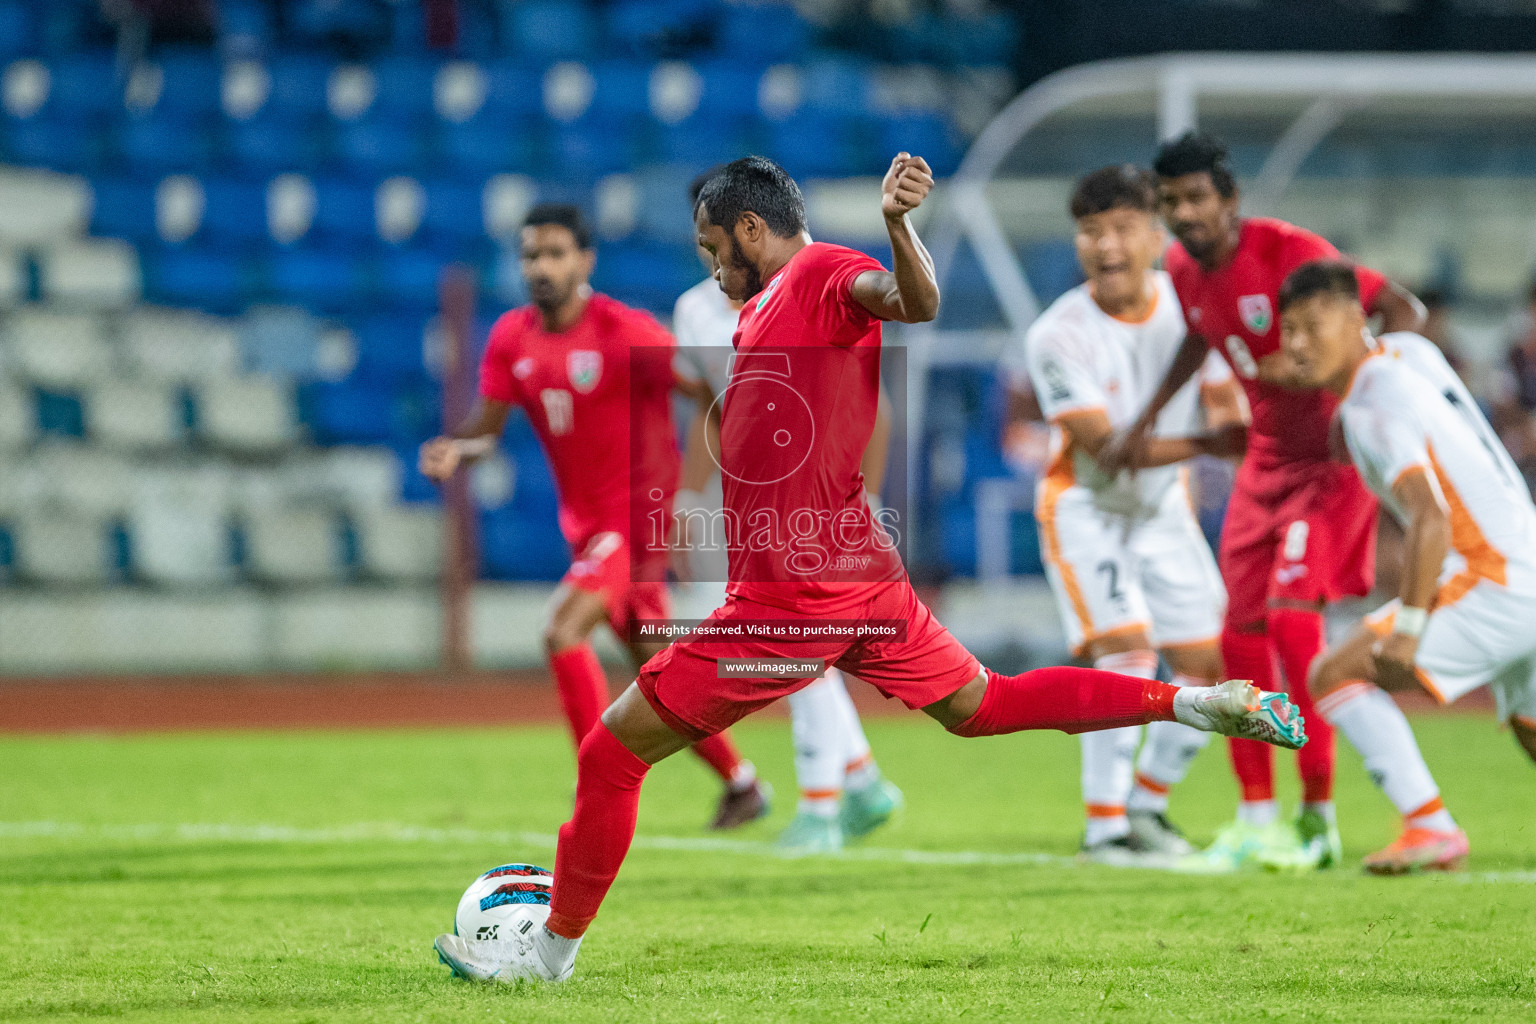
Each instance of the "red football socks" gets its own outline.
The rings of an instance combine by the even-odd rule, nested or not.
[[[559,831],[551,909],[546,925],[555,935],[573,939],[582,936],[596,914],[624,860],[635,832],[641,786],[650,766],[622,745],[606,727],[600,724],[588,733],[578,752],[578,778],[574,815]]]
[[[744,762],[742,757],[727,733],[722,732],[697,742],[692,747],[693,752],[702,760],[729,786],[737,781],[737,775]]]
[[[969,737],[997,735],[1032,729],[1056,729],[1070,734],[1174,719],[1173,697],[1179,688],[1151,680],[1085,668],[1057,667],[1039,669],[1016,676],[1003,676],[987,668],[987,687],[980,706],[972,716],[951,729],[954,734]]]
[[[1274,660],[1268,638],[1263,632],[1242,632],[1227,630],[1222,633],[1221,643],[1226,679],[1249,679],[1263,691],[1276,691]],[[1256,740],[1228,738],[1228,746],[1232,767],[1241,787],[1243,800],[1249,802],[1269,801],[1274,798],[1273,747]]]
[[[1292,608],[1270,609],[1267,620],[1268,635],[1282,667],[1290,697],[1304,718],[1309,742],[1297,752],[1297,765],[1303,788],[1303,801],[1308,803],[1325,802],[1332,799],[1335,747],[1333,728],[1317,710],[1308,686],[1308,674],[1311,664],[1324,647],[1324,619],[1318,612]]]
[[[583,643],[550,655],[549,664],[554,675],[559,700],[578,748],[610,702],[606,677],[591,645]]]

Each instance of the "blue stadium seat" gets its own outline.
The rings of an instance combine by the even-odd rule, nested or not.
[[[146,115],[125,117],[117,123],[117,148],[120,158],[128,167],[136,170],[163,171],[201,171],[211,164],[212,138],[205,119],[157,111]]]
[[[268,68],[272,78],[271,91],[266,108],[275,114],[294,120],[321,114],[326,110],[327,84],[333,65],[321,57],[288,53],[274,58]]]
[[[599,49],[596,18],[588,5],[577,0],[525,0],[510,8],[510,25],[512,41],[518,53],[541,59],[585,59]]]
[[[316,382],[302,386],[299,395],[299,406],[302,419],[309,427],[316,441],[322,444],[387,442],[394,437],[394,388],[386,382],[355,377],[341,382]]]
[[[752,115],[758,111],[758,91],[764,67],[745,63],[734,59],[716,59],[696,66],[705,82],[700,104],[700,111],[705,114]]]
[[[637,118],[645,115],[650,110],[649,97],[650,65],[629,60],[610,60],[595,63],[591,66],[595,87],[588,115],[603,118]]]
[[[279,116],[262,113],[247,121],[226,122],[224,137],[225,154],[231,168],[253,173],[269,173],[292,170],[311,171],[320,165],[322,155],[316,132],[308,129],[300,123]]]
[[[312,230],[321,240],[341,245],[374,239],[375,231],[375,191],[372,186],[352,179],[332,178],[321,178],[314,181],[316,197],[316,212]]]
[[[157,237],[155,202],[156,182],[130,177],[95,178],[91,183],[94,196],[90,233],[98,235],[125,238],[135,242],[154,241]]]
[[[224,248],[185,248],[161,250],[146,261],[146,295],[150,300],[170,304],[192,306],[215,312],[234,312],[243,307],[247,292],[244,275],[239,261]]]
[[[100,123],[71,117],[39,115],[23,121],[11,121],[5,128],[5,155],[10,162],[65,171],[90,171],[102,161]]]
[[[708,0],[619,0],[608,7],[604,18],[609,51],[640,56],[669,56],[683,51],[708,31],[715,12],[715,5]]]
[[[342,166],[353,172],[366,175],[383,176],[414,169],[421,164],[425,152],[423,139],[418,123],[410,118],[394,118],[383,114],[339,127],[335,136],[335,156]]]
[[[657,162],[685,166],[701,171],[751,153],[751,121],[742,116],[710,115],[700,113],[678,124],[658,126],[653,136]]]
[[[438,304],[438,287],[443,268],[449,262],[442,253],[421,248],[385,249],[378,257],[376,269],[381,302],[397,309],[427,311],[436,309]]]
[[[868,69],[860,62],[836,55],[820,55],[810,61],[804,69],[803,85],[806,110],[834,115],[853,116],[865,114],[870,108],[871,83]]]
[[[480,543],[484,573],[488,578],[501,580],[558,580],[570,565],[570,553],[553,514],[530,514],[511,507],[482,514],[480,521]]]
[[[796,59],[806,50],[811,28],[790,6],[775,4],[727,4],[723,6],[723,22],[717,37],[717,49],[722,55],[751,54],[754,59],[767,63]]]
[[[435,78],[440,64],[431,58],[416,56],[395,56],[378,60],[372,68],[378,84],[376,107],[395,116],[421,117],[433,113]]]
[[[420,231],[427,240],[435,239],[460,244],[481,240],[485,237],[483,207],[483,183],[468,184],[461,180],[426,181],[423,186],[427,199],[426,207]]]
[[[183,50],[167,54],[157,61],[164,77],[157,110],[190,114],[212,114],[220,109],[222,69],[214,55],[207,51]]]
[[[265,185],[237,179],[211,178],[204,181],[205,207],[202,230],[210,241],[222,243],[246,244],[267,240],[268,228]]]
[[[855,126],[849,121],[841,118],[808,116],[771,124],[768,129],[768,154],[796,177],[827,177],[846,176],[857,167],[860,155],[854,142]]]
[[[638,140],[634,123],[622,120],[609,121],[585,117],[575,124],[550,126],[550,146],[551,166],[564,176],[592,178],[627,170],[637,162]]]
[[[0,3],[0,55],[10,56],[34,52],[36,45],[36,28],[29,5],[18,0],[10,0],[12,2]]]
[[[530,116],[542,111],[542,77],[544,70],[542,61],[505,59],[484,65],[484,70],[488,79],[486,104],[481,113],[493,113],[499,116],[515,115]]]
[[[257,57],[270,50],[275,40],[272,8],[259,0],[221,0],[219,7],[219,31],[221,48],[233,56],[245,58]]]
[[[57,114],[73,117],[93,117],[121,110],[123,93],[122,83],[117,74],[113,57],[110,52],[88,51],[63,56],[52,62],[50,68],[51,81],[48,110]]]
[[[424,333],[426,322],[425,317],[411,317],[392,314],[370,316],[357,323],[355,329],[358,351],[357,375],[377,380],[396,380],[423,376],[427,373],[424,358]]]
[[[1066,239],[1054,239],[1023,246],[1020,255],[1024,271],[1042,306],[1051,302],[1084,280],[1073,243]]]
[[[642,242],[600,245],[594,279],[594,287],[628,304],[645,308],[659,315],[669,314],[678,295],[697,282],[700,275],[698,263],[692,252],[685,247],[671,244]]]
[[[275,249],[271,254],[268,272],[271,291],[279,300],[291,302],[320,312],[340,314],[354,311],[365,305],[370,297],[370,290],[361,262],[351,249],[301,249]]]
[[[443,157],[460,175],[482,177],[499,173],[532,171],[537,165],[538,141],[533,122],[528,117],[498,113],[485,108],[477,116],[462,124],[444,124],[439,134]]]
[[[947,176],[955,172],[963,153],[956,134],[948,119],[937,113],[912,113],[891,116],[884,119],[880,129],[878,151],[885,160],[903,150],[924,156],[937,176]]]

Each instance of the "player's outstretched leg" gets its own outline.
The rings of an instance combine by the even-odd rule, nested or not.
[[[1434,779],[1423,759],[1408,721],[1389,694],[1362,678],[1370,672],[1370,648],[1377,637],[1364,628],[1316,663],[1310,678],[1320,713],[1328,717],[1362,755],[1368,773],[1403,816],[1403,831],[1394,843],[1364,858],[1365,869],[1376,874],[1401,874],[1419,870],[1451,870],[1461,866],[1469,850],[1467,838],[1444,806]]]
[[[577,797],[573,816],[559,831],[552,898],[546,920],[536,920],[508,939],[474,940],[450,934],[440,935],[434,944],[441,959],[462,977],[482,981],[511,982],[522,980],[557,982],[570,978],[580,943],[627,855],[635,831],[641,787],[651,765],[687,746],[689,741],[666,726],[632,683],[585,738],[578,755]]]
[[[1259,740],[1294,750],[1305,744],[1304,722],[1284,694],[1263,692],[1246,680],[1230,680],[1216,686],[1182,688],[1151,680],[1074,667],[1055,667],[1006,677],[987,668],[960,690],[922,709],[954,734],[969,737],[997,735],[1032,729],[1051,729],[1075,733],[1162,721],[1178,721],[1200,730]]]

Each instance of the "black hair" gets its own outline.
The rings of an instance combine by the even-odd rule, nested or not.
[[[545,225],[557,225],[567,228],[572,234],[579,249],[589,251],[592,247],[592,233],[580,209],[574,205],[563,203],[541,203],[534,206],[525,217],[524,228]]]
[[[1157,207],[1156,189],[1151,175],[1145,170],[1129,163],[1103,167],[1088,174],[1078,181],[1068,206],[1074,219],[1105,212],[1112,209],[1122,208],[1155,214]]]
[[[688,190],[690,202],[690,209],[696,209],[698,204],[700,195],[707,183],[723,170],[723,165],[715,165],[708,170],[698,175],[689,183]]]
[[[1359,303],[1360,293],[1354,265],[1346,261],[1334,259],[1312,261],[1301,265],[1287,276],[1279,289],[1278,304],[1281,313],[1294,304],[1316,295],[1327,294]]]
[[[1191,130],[1175,139],[1163,143],[1158,149],[1153,164],[1153,169],[1159,177],[1174,178],[1201,172],[1208,173],[1217,192],[1224,198],[1229,198],[1236,193],[1236,181],[1231,169],[1227,145],[1214,136],[1201,130]]]
[[[731,232],[743,213],[750,211],[761,217],[773,234],[783,238],[795,237],[805,230],[804,198],[796,182],[776,163],[761,156],[750,156],[726,164],[704,182],[695,203],[695,209],[703,204],[710,223]]]

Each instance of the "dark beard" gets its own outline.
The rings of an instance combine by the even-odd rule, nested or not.
[[[754,297],[763,290],[763,281],[757,267],[746,260],[741,254],[739,250],[733,247],[730,256],[730,264],[733,269],[740,271],[746,275],[746,293],[740,301],[744,302]]]

